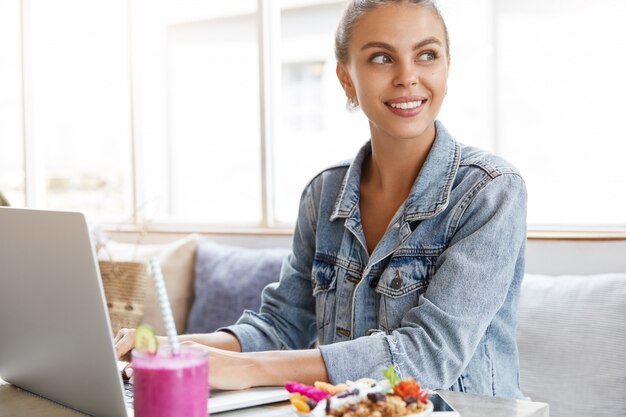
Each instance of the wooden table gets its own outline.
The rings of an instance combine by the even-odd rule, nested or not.
[[[481,396],[447,391],[438,391],[463,417],[549,417],[549,411],[548,404],[542,403]],[[0,379],[0,417],[40,416],[55,417],[84,417],[84,414],[72,410],[27,392],[8,384]],[[294,417],[290,405],[280,404],[264,406],[229,412],[219,414],[220,417]]]

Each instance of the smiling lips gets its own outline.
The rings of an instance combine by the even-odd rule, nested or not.
[[[427,100],[423,98],[403,98],[395,99],[385,102],[385,105],[395,114],[402,117],[412,117],[418,114]]]

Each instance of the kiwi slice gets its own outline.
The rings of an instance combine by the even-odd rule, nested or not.
[[[139,324],[135,331],[134,339],[135,349],[143,353],[157,354],[158,346],[158,341],[154,331],[152,327],[146,324]]]

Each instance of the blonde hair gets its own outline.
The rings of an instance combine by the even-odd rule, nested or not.
[[[351,0],[347,3],[335,34],[335,56],[338,62],[342,63],[346,63],[348,59],[348,46],[354,27],[362,16],[369,11],[385,5],[406,3],[414,5],[426,7],[432,10],[441,22],[444,29],[446,53],[449,57],[449,46],[450,42],[447,27],[435,0]]]

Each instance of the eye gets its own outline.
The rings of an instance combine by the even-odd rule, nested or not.
[[[383,53],[377,53],[379,54],[375,54],[370,58],[370,62],[377,64],[388,64],[392,62],[390,57],[387,55]]]
[[[426,51],[419,54],[418,59],[420,61],[433,61],[438,57],[436,53],[432,51]]]

